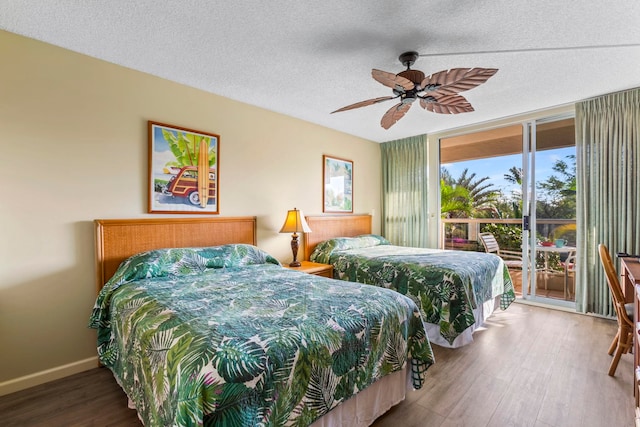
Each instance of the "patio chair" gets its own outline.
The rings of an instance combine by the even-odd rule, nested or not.
[[[633,317],[633,304],[625,304],[625,300],[619,280],[611,257],[607,247],[603,244],[599,244],[598,247],[601,263],[604,269],[606,276],[616,314],[618,329],[608,351],[609,356],[615,353],[607,375],[614,376],[617,366],[622,354],[630,353],[632,347],[634,326]]]
[[[565,300],[567,297],[567,293],[570,298],[571,296],[571,291],[569,288],[569,277],[572,276],[573,282],[573,292],[575,295],[575,282],[576,260],[576,251],[570,252],[565,260],[560,262],[560,264],[563,268],[564,272],[564,280]]]
[[[500,249],[499,245],[493,234],[489,232],[485,232],[483,233],[479,233],[479,236],[486,252],[495,254],[502,258],[505,264],[509,268],[514,268],[523,269],[523,261],[521,252]]]

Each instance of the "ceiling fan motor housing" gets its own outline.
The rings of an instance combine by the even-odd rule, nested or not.
[[[425,77],[425,75],[422,71],[418,70],[407,69],[397,74],[397,75],[405,78],[409,80],[415,84],[418,87]]]

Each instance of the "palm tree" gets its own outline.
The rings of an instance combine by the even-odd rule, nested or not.
[[[512,190],[512,194],[513,198],[511,202],[511,209],[513,212],[513,218],[522,218],[522,193],[521,189],[523,178],[523,169],[520,167],[512,166],[508,171],[508,173],[504,174],[504,179],[512,184],[520,186],[518,189]]]
[[[575,218],[576,206],[576,170],[575,155],[565,156],[569,161],[558,160],[553,164],[552,168],[558,175],[552,175],[545,181],[538,183],[538,194],[539,196],[537,208],[539,218]]]
[[[486,183],[490,178],[488,177],[476,178],[476,173],[470,173],[467,167],[456,180],[452,177],[448,170],[441,168],[441,188],[443,183],[452,188],[462,187],[468,191],[468,196],[470,199],[471,211],[459,213],[466,213],[466,217],[479,217],[494,216],[497,211],[495,207],[495,203],[499,193],[491,183]]]
[[[473,210],[472,200],[468,189],[460,186],[448,184],[445,179],[441,179],[441,216],[447,218],[466,218],[470,217]]]
[[[508,171],[508,173],[504,174],[504,179],[509,182],[513,184],[522,185],[523,171],[523,169],[515,166],[512,166]]]

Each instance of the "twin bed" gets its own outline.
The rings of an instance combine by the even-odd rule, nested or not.
[[[111,370],[144,425],[191,425],[242,426],[266,425],[369,426],[377,417],[405,398],[406,389],[423,387],[426,370],[434,361],[419,308],[410,298],[384,288],[345,282],[290,270],[256,246],[256,217],[224,218],[199,218],[120,220],[96,220],[98,297],[90,318],[90,326],[98,330],[98,353],[101,363]]]
[[[324,216],[307,216],[306,220],[312,232],[305,234],[304,245],[305,258],[312,261],[332,265],[334,278],[373,285],[395,290],[412,298],[420,308],[430,342],[445,347],[459,347],[471,343],[473,333],[498,306],[505,310],[516,298],[508,269],[501,258],[493,254],[395,246],[380,236],[372,235],[371,215]]]

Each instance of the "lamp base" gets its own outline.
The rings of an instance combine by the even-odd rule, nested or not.
[[[301,263],[297,260],[297,254],[299,246],[298,237],[297,233],[295,231],[292,235],[291,247],[292,249],[293,259],[291,263],[288,265],[291,267],[300,267]]]

